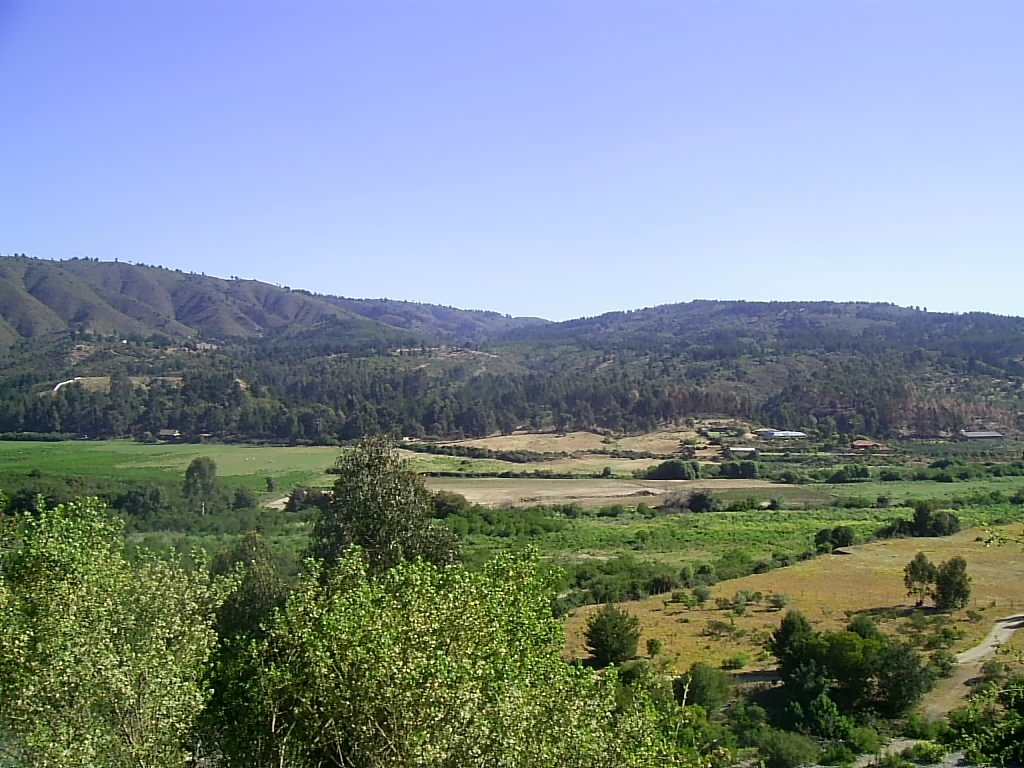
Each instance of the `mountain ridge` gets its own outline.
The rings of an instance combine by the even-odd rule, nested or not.
[[[54,261],[18,256],[4,256],[0,258],[0,345],[9,347],[19,339],[72,330],[102,334],[141,335],[159,334],[215,340],[260,338],[310,328],[326,321],[369,321],[443,340],[470,340],[482,338],[493,329],[548,322],[537,318],[516,318],[489,311],[460,309],[420,303],[327,296],[272,285],[258,280],[228,279],[147,265],[77,259]]]
[[[693,301],[555,322],[412,302],[323,296],[249,280],[215,278],[153,267],[84,260],[54,262],[8,256],[0,260],[0,340],[7,350],[0,365],[0,431],[68,432],[105,436],[151,432],[170,426],[188,432],[239,438],[309,440],[348,439],[372,432],[439,437],[477,436],[520,428],[643,431],[697,416],[723,416],[830,434],[949,434],[966,426],[1024,432],[1024,318],[984,313],[933,313],[884,303]],[[72,385],[44,397],[56,382],[76,377],[119,381],[120,401],[132,402],[130,416],[112,420],[104,414],[121,406],[109,394]],[[135,381],[136,394],[130,397],[125,381]]]

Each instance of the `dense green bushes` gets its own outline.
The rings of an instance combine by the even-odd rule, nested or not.
[[[839,720],[855,712],[872,710],[891,716],[906,712],[932,686],[933,680],[921,656],[910,646],[881,634],[869,621],[860,620],[841,632],[815,632],[800,612],[790,611],[772,636],[770,648],[779,660],[779,669],[789,703],[787,709],[793,725],[833,738],[843,738],[852,724]]]
[[[686,461],[678,459],[673,459],[661,463],[646,471],[644,475],[647,479],[656,480],[690,480],[701,479],[701,464],[696,461]]]

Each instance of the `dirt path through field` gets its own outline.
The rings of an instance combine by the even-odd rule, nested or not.
[[[939,682],[926,698],[922,706],[922,711],[928,718],[943,718],[948,712],[964,703],[970,691],[969,681],[981,675],[981,670],[985,661],[994,655],[1000,646],[1008,642],[1015,631],[1024,627],[1024,614],[998,620],[991,631],[981,643],[957,656],[958,666],[952,676]]]

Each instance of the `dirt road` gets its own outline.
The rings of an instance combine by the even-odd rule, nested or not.
[[[1013,633],[1024,626],[1024,614],[998,620],[986,638],[978,645],[957,655],[958,667],[951,677],[939,682],[926,698],[921,708],[924,715],[931,719],[942,718],[965,701],[970,691],[968,681],[980,675],[983,663],[997,652],[1000,646],[1009,641]],[[917,739],[894,739],[883,748],[880,755],[861,755],[853,768],[866,768],[874,763],[882,755],[896,755],[917,743]],[[950,768],[959,764],[963,752],[951,752],[942,763],[943,768]]]
[[[952,676],[939,682],[926,698],[922,706],[922,711],[928,718],[941,718],[965,702],[970,691],[969,681],[981,675],[981,669],[985,661],[994,656],[999,647],[1009,641],[1014,632],[1024,627],[1024,614],[998,620],[989,634],[979,645],[957,655],[958,666]]]

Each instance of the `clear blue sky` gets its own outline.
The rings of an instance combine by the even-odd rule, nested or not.
[[[1024,6],[1020,0],[663,0],[401,0],[237,0],[0,0],[0,251],[56,259],[79,256],[144,262],[221,276],[237,275],[339,295],[411,299],[558,319],[698,298],[880,300],[939,309],[1024,314]]]

